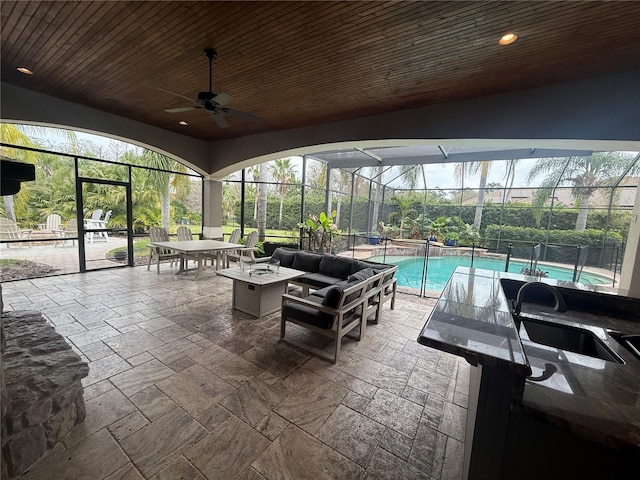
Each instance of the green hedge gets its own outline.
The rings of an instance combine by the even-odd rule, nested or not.
[[[480,232],[485,236],[491,236],[486,233],[489,226],[502,225],[513,227],[529,227],[536,231],[544,231],[548,222],[549,208],[544,208],[542,213],[541,230],[536,228],[533,208],[529,204],[507,203],[503,209],[500,204],[488,203],[484,206]],[[418,215],[422,214],[426,219],[435,219],[442,216],[449,217],[459,216],[466,224],[473,224],[476,205],[425,204],[417,202],[412,206]],[[368,198],[356,197],[352,207],[348,200],[342,202],[339,228],[346,232],[349,227],[350,209],[353,208],[353,216],[352,231],[363,232],[367,230],[367,220],[372,214],[373,206],[369,207]],[[551,229],[555,231],[572,231],[575,227],[578,210],[561,207],[555,207],[551,219]],[[283,204],[283,229],[295,230],[300,220],[300,198],[286,198]],[[612,211],[609,224],[610,232],[616,232],[624,238],[628,235],[631,213],[623,211]],[[279,198],[271,195],[268,200],[267,213],[267,228],[278,228]],[[305,202],[305,212],[318,214],[325,210],[324,195],[307,195]],[[594,210],[589,212],[587,229],[601,229],[606,224],[607,212],[602,210]],[[390,223],[390,215],[398,207],[387,199],[380,207],[379,220],[393,224],[399,224],[399,219],[393,219]],[[245,226],[252,227],[254,200],[253,195],[247,195],[245,206]],[[235,223],[240,221],[240,203],[235,206]],[[332,209],[337,209],[337,201],[333,199]],[[369,229],[378,229],[376,224]]]
[[[491,251],[505,253],[509,244],[512,244],[512,253],[514,257],[523,258],[531,258],[533,245],[547,241],[549,245],[541,260],[573,264],[576,259],[578,245],[588,245],[586,265],[605,267],[609,264],[616,249],[620,248],[624,238],[619,234],[611,231],[606,237],[603,230],[590,229],[580,232],[573,230],[549,230],[548,240],[545,229],[522,227],[502,226],[501,231],[499,225],[488,225],[485,231],[485,246]],[[498,247],[498,235],[500,231],[500,243]]]

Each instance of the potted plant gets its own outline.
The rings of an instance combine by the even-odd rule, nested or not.
[[[443,230],[446,224],[446,217],[442,216],[436,219],[431,221],[429,225],[430,234],[429,241],[436,242],[441,238],[443,234]]]
[[[455,246],[460,237],[458,233],[456,232],[449,232],[445,234],[444,245],[447,246]]]
[[[379,233],[375,232],[373,232],[368,234],[368,244],[371,245],[376,245],[378,244],[380,240],[380,236]]]

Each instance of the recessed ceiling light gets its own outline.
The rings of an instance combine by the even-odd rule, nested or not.
[[[499,43],[501,45],[509,45],[513,43],[518,39],[518,35],[514,33],[507,33],[500,38]]]
[[[181,125],[185,126],[189,124],[185,121],[179,121],[178,123]]]
[[[25,74],[29,75],[33,75],[33,72],[27,68],[25,67],[18,67],[17,70],[22,73]]]

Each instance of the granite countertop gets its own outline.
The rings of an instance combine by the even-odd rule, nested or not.
[[[419,343],[463,357],[472,365],[480,364],[505,367],[528,376],[531,371],[521,342],[510,312],[510,305],[500,287],[500,272],[458,267],[450,279],[418,339]]]
[[[640,361],[609,335],[609,329],[635,334],[640,333],[640,322],[631,320],[638,318],[640,300],[616,296],[606,289],[544,279],[544,283],[548,283],[560,288],[567,301],[569,312],[561,314],[538,304],[523,304],[522,315],[531,318],[589,330],[617,355],[621,363],[599,359],[532,342],[524,326],[517,327],[510,313],[511,302],[505,294],[503,284],[510,290],[509,282],[518,285],[534,278],[515,274],[459,267],[454,273],[418,339],[419,343],[465,357],[472,365],[503,366],[527,377],[521,401],[523,411],[593,440],[610,446],[640,448]],[[604,313],[613,311],[620,304],[623,316]]]

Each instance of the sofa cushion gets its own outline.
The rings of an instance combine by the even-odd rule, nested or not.
[[[339,286],[342,285],[347,285],[347,281],[346,280],[334,285],[330,285],[314,291],[309,295],[311,295],[322,298],[327,294],[330,289],[337,285]]]
[[[286,303],[282,309],[282,316],[286,318],[292,318],[302,322],[308,324],[325,329],[331,329],[334,322],[334,317],[326,312],[322,312],[314,308],[294,303]],[[315,300],[308,297],[311,300]]]
[[[326,254],[322,258],[319,267],[319,273],[322,273],[328,276],[345,279],[350,275],[353,261],[352,259]]]
[[[351,273],[355,273],[359,271],[367,268],[371,268],[377,271],[384,270],[391,267],[387,265],[367,262],[360,260],[355,260],[352,264]]]
[[[324,255],[320,255],[301,251],[295,252],[295,257],[291,266],[295,269],[305,271],[305,272],[316,273],[319,271],[319,266],[322,259]]]
[[[292,267],[295,256],[298,251],[292,250],[287,250],[277,247],[270,258],[274,259],[279,260],[282,267],[288,268]]]
[[[304,283],[315,287],[322,288],[333,285],[343,282],[343,279],[328,276],[321,273],[308,273],[294,280],[297,282]]]

